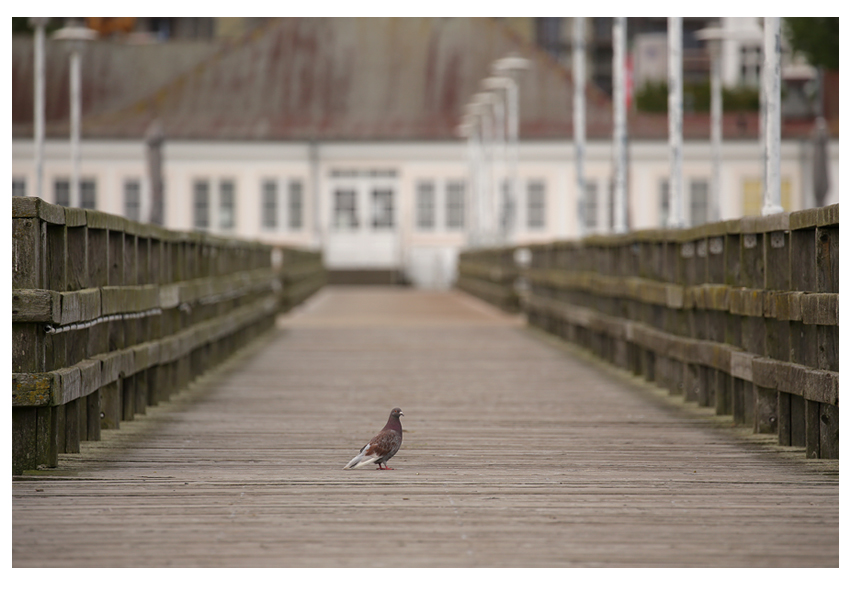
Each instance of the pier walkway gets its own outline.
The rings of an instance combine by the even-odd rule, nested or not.
[[[294,312],[280,317],[277,328],[173,399],[83,445],[81,454],[61,454],[58,468],[13,479],[13,565],[21,567],[208,566],[304,567],[839,566],[838,461],[806,460],[802,450],[756,442],[704,408],[682,404],[653,387],[526,327],[524,321],[458,292],[437,293],[386,287],[326,287]],[[404,443],[387,471],[342,469],[398,405],[404,410]]]

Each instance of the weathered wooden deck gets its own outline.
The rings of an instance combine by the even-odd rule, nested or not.
[[[82,454],[63,456],[58,470],[13,481],[13,566],[448,566],[790,566],[838,566],[838,463],[806,461],[800,453],[761,445],[722,427],[703,410],[675,403],[658,392],[536,335],[514,319],[459,293],[430,293],[388,288],[326,288],[297,313],[282,319],[280,330],[169,404],[162,404],[84,448]],[[393,406],[404,408],[405,440],[389,471],[341,469],[382,424]]]

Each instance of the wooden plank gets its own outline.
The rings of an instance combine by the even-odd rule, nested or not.
[[[38,466],[37,449],[37,407],[12,407],[12,475],[19,475],[26,470],[34,469]]]
[[[820,410],[821,404],[816,401],[811,401],[807,399],[805,403],[806,441],[806,457],[812,459],[816,459],[821,457],[820,440]]]
[[[37,197],[12,197],[12,218],[37,218],[49,223],[54,224],[61,225],[65,223],[65,215],[62,207],[48,203]]]
[[[12,289],[44,289],[45,285],[43,269],[44,259],[43,245],[42,238],[43,234],[41,222],[34,218],[27,217],[23,218],[12,218]]]
[[[838,249],[838,225],[832,226],[822,226],[817,228],[815,264],[817,281],[817,292],[838,293],[838,282],[839,278],[838,271],[839,264]]]
[[[66,273],[66,284],[61,291],[74,291],[94,286],[90,281],[88,266],[88,251],[87,228],[83,226],[73,226],[69,225],[66,230],[66,246],[67,250]]]
[[[58,211],[62,219],[62,225],[47,224],[46,229],[46,238],[45,242],[46,252],[46,288],[55,291],[65,291],[67,284],[67,271],[68,261],[66,231],[64,223],[64,213],[60,207]]]
[[[90,226],[87,229],[87,277],[85,287],[102,287],[109,284],[109,251],[107,235],[107,230],[101,229],[95,229]]]
[[[839,409],[837,405],[827,404],[821,404],[820,409],[820,457],[830,459],[838,459],[839,455],[839,417]]]
[[[59,433],[58,420],[56,414],[56,408],[51,406],[42,406],[36,408],[37,425],[36,446],[36,455],[38,466],[56,467],[58,463],[58,441]]]
[[[44,405],[50,403],[51,397],[52,379],[48,374],[40,373],[12,373],[12,402],[13,406],[31,406]]]
[[[61,319],[59,294],[53,291],[38,289],[12,289],[12,322],[26,322],[59,323]]]

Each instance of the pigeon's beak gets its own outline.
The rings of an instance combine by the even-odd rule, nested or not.
[[[404,413],[400,411],[399,414],[399,416],[403,416],[404,414]]]

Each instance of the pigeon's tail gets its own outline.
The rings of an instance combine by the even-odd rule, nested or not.
[[[343,470],[359,468],[375,462],[379,457],[375,455],[365,455],[369,446],[368,445],[344,467]]]

